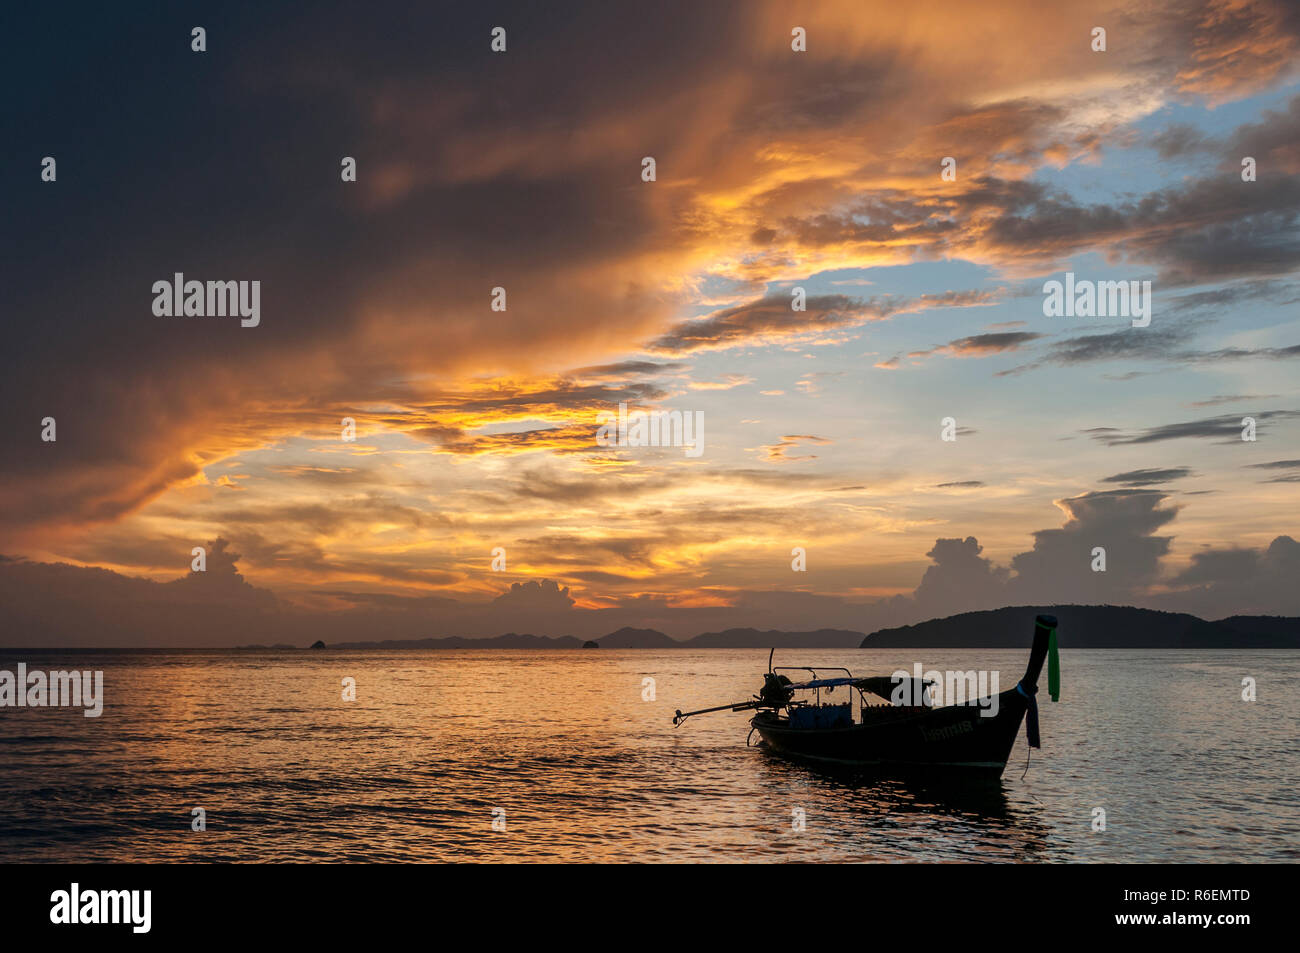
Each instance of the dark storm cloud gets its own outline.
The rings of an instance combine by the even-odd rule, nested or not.
[[[1241,157],[1248,156],[1254,157],[1262,169],[1295,176],[1300,170],[1300,154],[1297,150],[1297,137],[1300,133],[1300,94],[1290,98],[1283,110],[1264,110],[1260,121],[1244,124],[1233,131],[1222,152],[1226,157],[1223,168],[1239,172]],[[1292,3],[1293,16],[1297,9]]]
[[[526,583],[512,583],[510,589],[499,596],[492,602],[495,607],[510,609],[565,611],[574,606],[574,601],[569,595],[569,589],[549,580],[534,580]]]
[[[1093,492],[1058,501],[1068,518],[1063,527],[1034,532],[1034,549],[1015,556],[1010,564],[1016,575],[1010,589],[1015,598],[1040,599],[1050,602],[1119,603],[1131,601],[1158,575],[1160,559],[1168,552],[1171,538],[1155,534],[1177,516],[1178,508],[1162,507],[1166,495],[1158,491],[1136,489]],[[1097,547],[1105,550],[1106,571],[1092,569]]]
[[[939,616],[998,606],[1009,577],[1008,569],[994,566],[992,561],[982,556],[982,547],[974,537],[938,539],[926,555],[934,562],[926,570],[912,598],[924,614],[929,613]]]
[[[982,555],[982,548],[975,537],[939,539],[928,555],[933,562],[909,601],[919,616],[927,618],[1012,604],[1122,604],[1143,602],[1149,585],[1159,577],[1162,559],[1168,554],[1172,538],[1159,532],[1177,517],[1178,508],[1165,506],[1166,495],[1156,490],[1128,489],[1091,492],[1056,501],[1067,517],[1063,526],[1035,531],[1033,548],[1013,556],[1009,566],[1001,567]],[[1105,571],[1095,571],[1098,549],[1105,550]]]
[[[688,369],[691,365],[680,362],[659,362],[630,360],[616,363],[577,368],[567,372],[568,376],[583,379],[624,380],[629,377],[644,377]]]
[[[1282,421],[1300,417],[1300,411],[1284,410],[1275,410],[1243,415],[1227,415],[1171,424],[1159,425],[1141,430],[1128,432],[1112,428],[1095,428],[1082,432],[1107,445],[1144,444],[1176,439],[1189,438],[1216,439],[1221,443],[1232,443],[1241,441],[1243,429],[1243,416],[1249,416],[1257,421],[1274,420]],[[1258,434],[1264,428],[1256,428]]]
[[[963,356],[973,354],[998,353],[1017,350],[1024,344],[1045,337],[1045,335],[1032,332],[991,332],[970,336],[952,341],[938,349],[945,352]]]
[[[1183,185],[1161,189],[1134,200],[1113,204],[1081,205],[1060,191],[1026,191],[1015,205],[1007,204],[989,228],[988,239],[1009,252],[1018,248],[1031,255],[1063,257],[1094,244],[1109,244],[1111,255],[1160,267],[1159,283],[1166,286],[1244,277],[1265,277],[1291,273],[1300,257],[1300,177],[1300,98],[1292,97],[1284,111],[1269,112],[1262,122],[1242,125],[1231,135],[1223,151],[1232,158],[1215,175],[1196,178]],[[1187,127],[1158,135],[1154,143],[1162,153],[1181,154],[1205,144]],[[1271,171],[1252,182],[1240,181],[1240,157],[1250,155]]]
[[[1261,482],[1268,483],[1300,483],[1300,460],[1280,460],[1264,463],[1247,465],[1251,469],[1278,470],[1290,471],[1279,474]]]
[[[1162,130],[1151,139],[1149,144],[1156,149],[1161,159],[1169,159],[1210,150],[1214,145],[1213,140],[1196,127],[1186,123],[1177,123]]]
[[[909,352],[908,357],[912,359],[918,359],[938,354],[956,358],[981,357],[1021,350],[1023,345],[1046,337],[1046,335],[1032,332],[1016,332],[1005,331],[978,334],[954,340],[927,350]]]
[[[1170,302],[1170,309],[1174,314],[1210,311],[1221,313],[1223,309],[1253,301],[1262,300],[1277,305],[1293,304],[1300,300],[1300,292],[1295,284],[1269,279],[1258,279],[1241,281],[1214,289],[1177,295]]]
[[[1300,460],[1280,460],[1264,463],[1247,465],[1249,469],[1285,469],[1300,468]]]
[[[1300,357],[1300,345],[1282,347],[1228,348],[1213,350],[1199,350],[1189,346],[1198,334],[1208,326],[1208,319],[1182,318],[1177,322],[1142,328],[1127,326],[1114,331],[1074,336],[1055,342],[1040,359],[1031,364],[1000,372],[994,376],[1007,376],[1047,365],[1067,366],[1124,360],[1140,360],[1170,365],[1212,364],[1226,361],[1255,359],[1290,360]],[[1124,376],[1115,375],[1116,379],[1128,379],[1151,372],[1137,371]],[[1197,308],[1214,306],[1208,300],[1198,304]],[[1240,294],[1232,299],[1241,300]]]
[[[1181,360],[1188,363],[1204,362],[1209,363],[1222,361],[1261,358],[1279,360],[1288,360],[1300,358],[1300,344],[1277,348],[1268,347],[1262,348],[1225,348],[1216,350],[1195,352],[1177,356]]]
[[[1121,490],[1090,493],[1057,502],[1068,515],[1064,526],[1035,532],[1033,549],[1014,556],[1009,567],[999,567],[981,555],[982,548],[974,537],[938,540],[928,555],[933,561],[912,597],[921,615],[931,617],[1010,604],[1091,603],[1122,603],[1137,597],[1157,574],[1160,560],[1168,551],[1170,538],[1154,534],[1174,518],[1178,510],[1161,507],[1165,495],[1155,491]],[[1106,572],[1093,572],[1096,547],[1104,548],[1108,557]]]
[[[1187,406],[1196,407],[1206,407],[1248,400],[1254,401],[1277,398],[1278,394],[1248,394],[1246,395],[1215,395],[1203,400],[1190,402]]]
[[[642,471],[621,471],[616,476],[606,473],[577,476],[557,473],[542,467],[528,467],[509,483],[504,493],[490,496],[493,505],[505,507],[517,504],[518,500],[543,499],[565,504],[598,506],[609,497],[612,482],[616,481],[618,498],[625,500],[646,497],[653,501],[679,484],[673,474]],[[705,484],[765,488],[795,488],[825,492],[849,492],[865,489],[860,486],[838,486],[836,476],[804,472],[774,472],[769,469],[720,468],[697,470],[696,477]],[[750,518],[756,508],[745,506],[743,518]],[[581,539],[569,541],[582,545]]]
[[[1290,536],[1280,534],[1265,548],[1209,548],[1193,554],[1190,566],[1172,580],[1172,585],[1179,587],[1178,604],[1213,619],[1230,613],[1224,607],[1231,606],[1231,614],[1300,615],[1300,588],[1295,585],[1300,576],[1300,544]]]
[[[895,298],[863,300],[843,295],[811,296],[806,301],[807,311],[794,311],[791,306],[791,295],[775,294],[754,302],[720,311],[706,318],[682,323],[652,342],[651,348],[658,351],[672,352],[741,345],[763,337],[788,337],[854,325],[885,318],[902,308],[902,300]]]
[[[669,393],[658,385],[646,382],[629,382],[616,386],[567,382],[538,386],[519,386],[505,382],[491,385],[482,392],[438,394],[433,401],[411,404],[415,413],[434,416],[458,414],[463,415],[486,414],[497,415],[526,413],[540,407],[551,407],[562,410],[578,410],[596,407],[607,408],[620,402],[649,402],[664,399]]]
[[[1100,482],[1107,483],[1116,483],[1131,487],[1146,487],[1185,478],[1193,475],[1193,471],[1186,467],[1175,467],[1173,468],[1150,468],[1124,472],[1103,478]]]
[[[385,97],[423,94],[426,103],[460,102],[458,131],[503,130],[542,107],[554,119],[569,110],[609,108],[631,86],[672,70],[650,42],[620,48],[620,68],[594,87],[584,72],[608,47],[591,43],[586,61],[562,55],[580,40],[555,19],[519,11],[515,36],[549,52],[548,83],[519,82],[543,65],[524,48],[486,65],[486,48],[452,43],[431,63],[426,38],[473,30],[487,37],[487,14],[402,9],[399,29],[355,29],[356,12],[321,6],[306,20],[287,10],[250,6],[225,9],[205,55],[189,51],[190,15],[178,10],[141,19],[126,33],[106,9],[63,23],[39,14],[12,19],[6,30],[35,76],[49,61],[79,63],[5,113],[5,140],[37,143],[60,160],[57,186],[28,175],[31,156],[13,154],[4,178],[36,184],[13,193],[5,242],[7,309],[29,317],[12,323],[3,361],[8,403],[18,420],[58,420],[57,454],[36,440],[6,441],[0,452],[5,519],[26,522],[112,520],[196,473],[194,445],[216,443],[240,421],[243,440],[257,445],[284,424],[260,413],[268,403],[313,402],[324,412],[343,402],[409,397],[408,370],[472,361],[495,348],[521,354],[558,344],[589,320],[587,309],[617,310],[632,331],[662,304],[640,299],[633,271],[625,283],[572,280],[575,268],[594,274],[644,247],[654,234],[643,193],[627,192],[625,170],[579,163],[539,170],[530,181],[504,174],[474,182],[456,169],[455,138],[418,129],[422,117],[408,111],[400,130],[385,124]],[[154,318],[150,285],[178,270],[195,279],[259,279],[263,289],[263,322],[253,330],[216,318]],[[707,34],[666,16],[641,32],[684,55],[708,45]],[[436,174],[410,183],[401,202],[385,201],[394,156]],[[488,290],[501,281],[502,261],[510,278],[510,311],[487,312]],[[339,182],[339,158],[355,154],[361,171],[355,187]],[[588,29],[613,28],[619,14],[594,9],[584,14]],[[465,100],[468,89],[484,102],[496,94],[495,108],[474,110]],[[710,22],[723,29],[735,11],[717,10]],[[472,87],[463,70],[472,65],[487,86]],[[385,328],[385,314],[404,313],[411,318]],[[566,88],[583,89],[563,107]]]
[[[790,293],[776,293],[746,304],[721,310],[705,318],[681,323],[652,343],[651,348],[658,351],[673,352],[737,346],[764,341],[779,341],[821,331],[854,326],[921,310],[980,306],[996,301],[1000,292],[972,290],[947,292],[910,297],[891,295],[861,299],[843,295],[808,296],[805,311],[792,310]],[[997,334],[979,337],[1002,337]]]

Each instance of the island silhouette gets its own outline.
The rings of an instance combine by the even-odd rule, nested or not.
[[[447,637],[340,642],[330,646],[335,649],[561,649],[594,648],[618,649],[785,648],[839,649],[852,648],[1022,648],[1024,626],[1040,614],[1056,614],[1070,633],[1069,648],[1140,649],[1289,649],[1300,648],[1300,618],[1273,616],[1233,616],[1211,622],[1193,615],[1123,606],[1010,606],[999,609],[968,612],[915,624],[881,629],[869,634],[850,630],[822,629],[806,632],[739,628],[702,633],[688,639],[675,639],[656,629],[623,627],[594,641],[568,636],[550,637],[513,633],[486,638]],[[239,648],[258,649],[267,647],[252,645]]]

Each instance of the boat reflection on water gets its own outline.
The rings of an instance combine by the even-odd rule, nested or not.
[[[774,788],[806,788],[811,816],[815,805],[834,802],[838,828],[828,834],[852,841],[864,860],[905,860],[916,855],[922,840],[928,853],[953,861],[1032,861],[1047,856],[1052,829],[1041,816],[1041,805],[1011,793],[1003,780],[942,770],[844,766],[793,760],[760,744],[756,746],[759,775]],[[822,828],[823,819],[808,822]],[[1059,856],[1063,845],[1051,845]]]
[[[901,809],[938,810],[993,819],[1003,819],[1009,816],[1011,809],[1005,784],[1000,780],[920,767],[909,769],[836,765],[812,761],[794,761],[761,743],[755,746],[763,758],[762,772],[786,782],[802,780],[813,790],[841,797],[865,796],[873,803],[888,803]]]

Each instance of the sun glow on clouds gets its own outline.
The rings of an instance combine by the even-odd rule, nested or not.
[[[1092,253],[1136,273],[1164,271],[1191,286],[1256,278],[1263,266],[1248,253],[1283,241],[1260,223],[1296,209],[1285,183],[1259,210],[1205,202],[1219,157],[1168,176],[1159,202],[1088,206],[1039,176],[1085,164],[1122,195],[1129,180],[1107,150],[1133,146],[1133,126],[1171,105],[1204,109],[1292,82],[1297,30],[1281,6],[1268,3],[1136,4],[1113,23],[1111,51],[1094,55],[1086,39],[1109,5],[988,4],[816,4],[799,10],[811,51],[792,56],[788,6],[756,3],[729,10],[721,36],[685,18],[624,49],[629,68],[599,71],[562,36],[537,37],[535,57],[503,61],[492,75],[385,72],[349,84],[352,118],[377,157],[340,215],[374,250],[325,245],[304,286],[326,290],[287,298],[264,329],[213,352],[171,325],[114,364],[62,353],[80,405],[133,426],[69,429],[64,462],[16,460],[1,491],[5,550],[165,578],[184,571],[190,546],[219,534],[234,539],[249,577],[298,597],[343,583],[398,593],[456,592],[485,597],[522,578],[558,578],[584,606],[651,592],[703,607],[747,589],[793,586],[851,591],[827,574],[788,579],[791,545],[822,545],[815,565],[847,574],[868,549],[875,562],[919,560],[937,534],[981,533],[1004,551],[1041,527],[1052,499],[1072,499],[1105,474],[1150,465],[1131,451],[1062,438],[1096,426],[1142,427],[1133,407],[1163,413],[1155,390],[1101,391],[1081,362],[1058,368],[1050,395],[1037,386],[1044,371],[992,377],[1040,356],[1071,328],[1048,325],[1015,286]],[[618,407],[704,412],[708,454],[597,448],[598,417]],[[332,59],[327,41],[306,37],[283,82],[297,96],[335,96],[331,79],[302,66]],[[1248,390],[1223,366],[1188,370],[1171,403]],[[1230,508],[1208,496],[1197,502],[1196,542],[1213,542],[1233,524]],[[1211,233],[1241,236],[1241,254],[1203,255],[1195,240]],[[48,391],[35,371],[15,387],[38,420]],[[1196,469],[1229,487],[1251,471],[1199,457]],[[566,109],[494,107],[542,87]],[[1287,111],[1268,121],[1280,155],[1300,139]],[[940,418],[980,421],[951,447],[936,439]],[[639,183],[636,163],[649,151],[659,159],[659,181]],[[493,546],[510,553],[508,574],[487,572]],[[488,289],[508,286],[509,310],[490,312]],[[265,232],[258,220],[238,221],[221,238]],[[959,263],[984,267],[988,285],[966,284]],[[1031,448],[1050,441],[1063,457],[1040,464]],[[923,291],[904,286],[903,265],[921,268]],[[807,286],[807,311],[790,310],[793,286]],[[941,180],[939,160],[957,157],[957,180]],[[340,438],[343,417],[357,421],[356,442]],[[248,253],[284,260],[254,237]],[[306,230],[277,239],[316,248]],[[33,368],[62,366],[33,350]],[[1266,392],[1295,397],[1285,379]],[[91,279],[68,285],[86,298]]]

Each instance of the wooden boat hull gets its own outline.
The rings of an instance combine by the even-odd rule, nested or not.
[[[921,709],[893,709],[885,707],[864,710],[865,723],[836,728],[792,728],[787,720],[770,711],[759,712],[750,722],[772,751],[785,756],[821,762],[854,765],[890,765],[960,769],[1000,777],[1010,755],[1027,708],[1027,699],[1015,689],[999,693],[997,715],[986,716],[985,709],[976,705]]]

